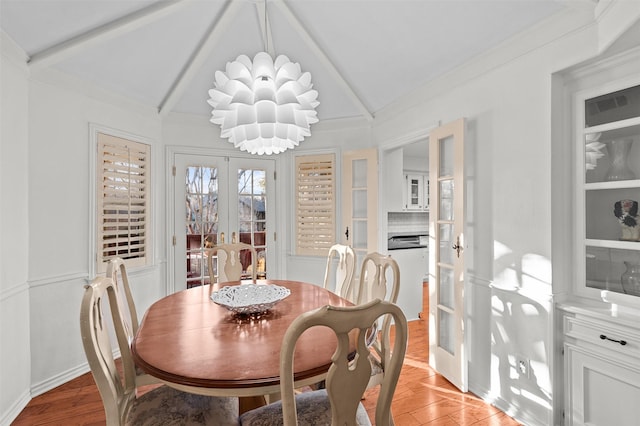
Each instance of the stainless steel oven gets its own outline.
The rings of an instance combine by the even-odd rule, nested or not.
[[[387,249],[390,250],[413,249],[420,248],[428,248],[428,233],[399,232],[397,233],[388,233],[388,244]]]

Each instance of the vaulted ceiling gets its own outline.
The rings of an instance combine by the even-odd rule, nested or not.
[[[2,0],[0,4],[0,23],[2,30],[27,54],[32,75],[51,67],[156,108],[162,114],[177,112],[209,116],[208,91],[212,86],[214,73],[242,53],[252,57],[264,49],[275,55],[284,54],[311,74],[314,87],[319,93],[318,117],[322,120],[364,116],[369,121],[377,113],[423,85],[499,45],[509,38],[578,3],[593,5],[593,0],[338,0],[220,0],[178,0],[168,1],[138,0]]]

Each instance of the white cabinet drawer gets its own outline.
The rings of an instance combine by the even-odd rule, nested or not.
[[[583,342],[585,342],[626,355],[636,357],[640,357],[640,334],[638,331],[616,324],[596,320],[589,318],[564,316],[564,332],[567,337],[571,337]]]

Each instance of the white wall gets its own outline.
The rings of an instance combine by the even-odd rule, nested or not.
[[[27,186],[29,181],[28,166],[28,73],[23,55],[0,33],[0,42],[2,46],[0,65],[0,90],[1,95],[0,114],[0,378],[0,424],[8,424],[30,400],[30,360],[31,356],[28,279],[28,197]]]
[[[160,120],[153,109],[140,107],[98,92],[78,93],[72,84],[73,90],[67,89],[69,82],[52,73],[32,79],[29,92],[29,227],[29,263],[31,343],[31,385],[33,394],[38,394],[87,370],[79,332],[79,310],[84,284],[91,279],[93,248],[89,246],[91,232],[90,215],[92,204],[90,198],[90,186],[95,184],[90,153],[89,125],[93,123],[148,138],[152,141],[152,187],[154,212],[151,220],[156,230],[164,227],[163,209],[159,208],[164,190],[161,169],[162,146],[160,139]],[[130,270],[132,290],[141,315],[149,304],[164,294],[164,268],[161,246],[165,242],[157,237],[153,242],[154,266],[140,270]],[[163,235],[155,231],[154,237]]]

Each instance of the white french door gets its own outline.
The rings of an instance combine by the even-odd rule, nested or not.
[[[367,253],[378,251],[378,170],[377,149],[363,149],[365,150],[350,151],[343,154],[342,159],[342,183],[342,222],[344,226],[341,239],[343,244],[351,246],[356,253],[357,261],[356,275],[359,275],[360,265]]]
[[[173,231],[174,287],[176,291],[209,283],[209,273],[207,269],[206,252],[208,248],[220,243],[243,242],[253,245],[256,249],[258,258],[256,262],[259,277],[265,277],[277,263],[273,261],[274,249],[275,215],[272,211],[275,205],[274,160],[200,155],[176,154],[174,158],[174,224]],[[246,259],[248,266],[251,259]]]
[[[429,324],[429,361],[432,367],[462,391],[467,392],[467,361],[464,342],[464,221],[464,133],[465,119],[460,119],[435,129],[429,134],[430,190],[429,243],[429,289],[430,293]]]

